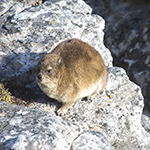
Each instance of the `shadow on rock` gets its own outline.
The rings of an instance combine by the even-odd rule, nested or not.
[[[45,53],[38,54],[36,53],[21,53],[17,54],[14,54],[7,57],[4,57],[2,58],[0,71],[1,72],[0,77],[0,82],[4,84],[7,89],[11,92],[12,98],[11,96],[12,102],[18,105],[28,105],[33,102],[45,103],[50,103],[50,105],[55,105],[58,107],[59,107],[59,103],[56,101],[50,98],[43,93],[36,82],[34,75],[34,73],[36,66],[39,61],[43,56]]]

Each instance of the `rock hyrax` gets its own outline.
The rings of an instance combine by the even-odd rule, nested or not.
[[[35,73],[36,80],[39,86],[43,91],[46,94],[50,97],[55,99],[58,101],[63,103],[63,106],[59,109],[57,111],[58,115],[65,114],[69,108],[73,105],[78,98],[88,97],[92,97],[95,94],[99,93],[103,89],[106,84],[107,76],[107,72],[106,67],[102,58],[98,51],[88,44],[80,40],[76,39],[70,39],[65,41],[64,41],[54,48],[54,50],[50,53],[45,55],[41,60],[37,66]]]

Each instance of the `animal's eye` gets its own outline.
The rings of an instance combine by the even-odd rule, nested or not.
[[[52,69],[50,69],[46,72],[49,73],[53,72],[52,71]]]

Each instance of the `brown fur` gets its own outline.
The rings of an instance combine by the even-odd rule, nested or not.
[[[56,112],[60,115],[66,113],[69,108],[75,103],[76,99],[86,97],[91,97],[95,94],[99,93],[104,87],[106,83],[107,77],[107,71],[102,58],[98,52],[92,47],[88,44],[80,40],[76,39],[72,39],[61,42],[58,46],[57,45],[54,49],[50,54],[46,54],[39,63],[36,70],[35,74],[36,80],[40,87],[48,96],[57,100],[63,103],[63,106]]]

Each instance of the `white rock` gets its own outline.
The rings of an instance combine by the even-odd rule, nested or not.
[[[100,132],[90,131],[85,131],[79,135],[75,140],[72,145],[71,149],[74,150],[114,150],[110,143],[108,142],[106,137],[102,134]]]

